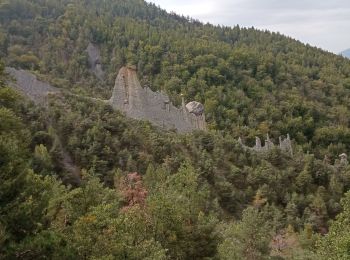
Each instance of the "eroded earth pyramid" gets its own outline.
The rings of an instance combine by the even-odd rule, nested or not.
[[[170,101],[168,96],[159,92],[153,92],[149,87],[142,87],[138,79],[137,74],[135,69],[130,67],[123,67],[120,70],[116,79],[115,84],[110,103],[114,108],[124,112],[126,116],[140,120],[148,120],[153,124],[168,129],[175,129],[179,132],[189,132],[197,129],[202,130],[206,130],[206,125],[203,105],[197,102],[191,102],[186,106],[183,100],[181,108],[175,107]]]

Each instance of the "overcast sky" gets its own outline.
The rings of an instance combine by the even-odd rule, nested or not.
[[[350,48],[350,0],[147,0],[154,3],[164,9],[195,18],[201,21],[216,24],[231,26],[238,24],[242,26],[262,29],[266,29],[287,35],[299,40],[332,52],[338,53],[346,49]]]

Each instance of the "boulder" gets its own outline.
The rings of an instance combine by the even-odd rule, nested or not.
[[[203,104],[200,103],[196,101],[191,101],[193,102],[189,102],[186,106],[186,110],[187,108],[188,112],[195,114],[197,116],[199,116],[203,114],[204,112],[204,108]]]

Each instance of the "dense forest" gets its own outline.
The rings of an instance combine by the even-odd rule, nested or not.
[[[166,12],[152,4],[139,0],[0,0],[0,259],[291,259],[350,259],[350,168],[346,159],[339,160],[339,154],[350,152],[350,60],[301,43],[280,34],[248,28],[215,26]],[[162,130],[146,122],[129,119],[106,103],[97,100],[110,98],[117,71],[124,65],[135,65],[143,85],[166,92],[175,104],[180,104],[182,94],[186,100],[197,100],[204,104],[209,130],[183,134]],[[43,107],[31,103],[8,85],[13,80],[5,72],[5,66],[29,70],[42,80],[64,90],[61,94],[50,95],[49,102]],[[293,155],[285,153],[276,147],[264,153],[244,149],[237,140],[240,136],[246,144],[252,145],[256,136],[261,138],[268,135],[277,142],[279,136],[290,134],[293,141]],[[91,42],[101,50],[104,78],[98,78],[90,70],[86,48]]]

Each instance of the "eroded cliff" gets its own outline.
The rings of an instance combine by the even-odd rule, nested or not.
[[[204,113],[200,113],[196,110],[197,113],[191,113],[186,107],[183,100],[182,106],[179,108],[175,107],[170,101],[168,96],[159,92],[154,92],[147,87],[143,88],[138,79],[135,69],[128,67],[123,67],[120,70],[115,82],[114,88],[110,103],[114,108],[124,112],[129,117],[136,119],[149,121],[155,125],[168,129],[175,129],[180,132],[189,132],[197,129],[202,130],[206,129],[205,117]]]

